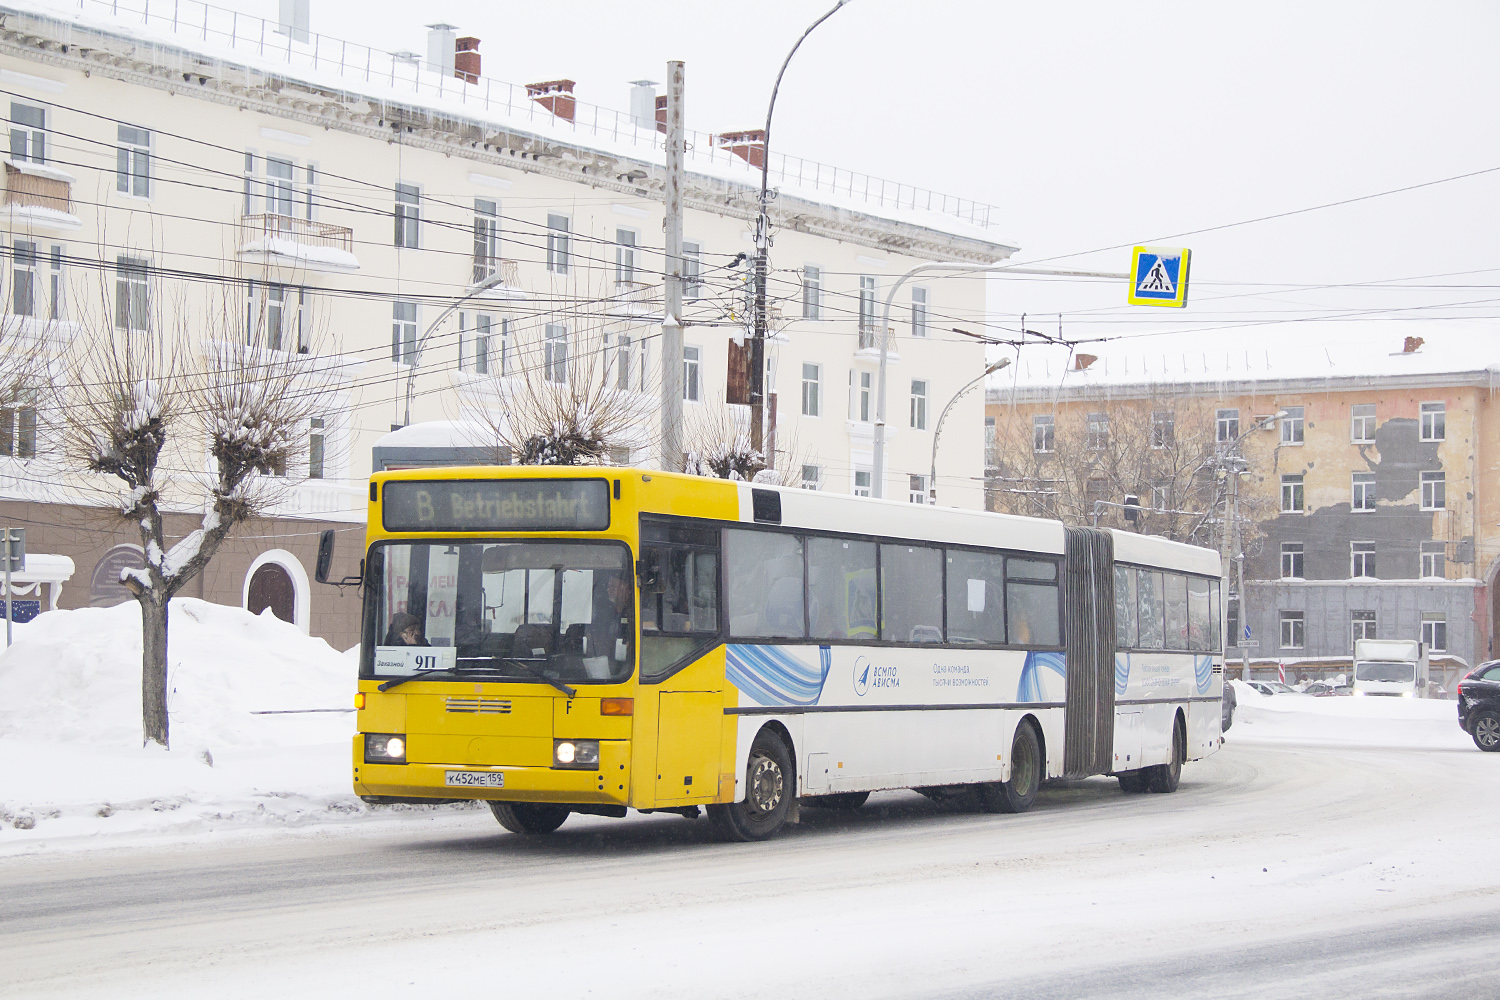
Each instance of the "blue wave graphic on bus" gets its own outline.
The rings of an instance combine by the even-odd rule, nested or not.
[[[1042,702],[1050,700],[1047,696],[1042,668],[1049,670],[1061,677],[1066,678],[1065,654],[1057,652],[1042,652],[1032,651],[1027,653],[1022,669],[1017,694],[1017,702]]]
[[[1206,694],[1211,687],[1213,672],[1213,658],[1206,656],[1194,656],[1194,663],[1195,677],[1197,688],[1199,694]]]
[[[1115,659],[1114,687],[1116,696],[1123,696],[1127,690],[1130,668],[1129,653],[1117,653]]]
[[[819,646],[819,666],[814,666],[805,662],[791,650],[777,646],[747,645],[728,645],[726,652],[728,680],[757,704],[766,706],[783,705],[807,706],[817,703],[832,662],[831,646]]]

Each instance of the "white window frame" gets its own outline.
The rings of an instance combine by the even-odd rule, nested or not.
[[[547,247],[546,268],[549,273],[564,275],[569,273],[570,255],[571,220],[569,216],[555,213],[547,213]]]
[[[822,320],[822,290],[823,272],[820,266],[813,264],[804,264],[802,271],[802,287],[803,303],[802,316],[804,320],[818,321]]]
[[[909,481],[908,502],[916,504],[928,504],[930,497],[930,492],[929,476],[925,474],[909,474]]]
[[[1350,623],[1351,651],[1354,647],[1354,643],[1361,639],[1373,639],[1377,638],[1378,620],[1378,615],[1376,611],[1370,610],[1350,610]]]
[[[696,242],[683,242],[682,276],[683,301],[695,301],[702,298],[704,286],[702,270],[702,245]]]
[[[1424,471],[1419,473],[1421,496],[1421,510],[1428,511],[1438,511],[1446,509],[1446,476],[1444,471]]]
[[[1216,442],[1221,443],[1232,443],[1239,438],[1239,408],[1225,408],[1216,410]]]
[[[47,163],[48,108],[28,104],[22,101],[11,101],[10,126],[10,155],[14,159],[42,164]],[[23,122],[23,118],[30,117],[33,112],[39,123]]]
[[[1092,451],[1105,451],[1109,446],[1110,421],[1107,413],[1099,412],[1091,412],[1085,414],[1085,449]]]
[[[911,321],[911,330],[912,336],[925,338],[929,336],[929,321],[930,317],[929,302],[929,289],[924,286],[914,286],[912,290],[911,303],[912,316]]]
[[[1447,626],[1446,615],[1441,613],[1422,613],[1421,628],[1421,640],[1427,647],[1428,652],[1447,652]]]
[[[1280,443],[1284,446],[1298,446],[1305,443],[1305,406],[1285,406],[1280,408],[1288,414],[1280,420]]]
[[[1280,611],[1279,616],[1279,649],[1305,649],[1306,637],[1306,626],[1305,613],[1300,611]]]
[[[822,365],[803,362],[802,367],[801,392],[801,412],[803,416],[816,418],[821,416],[821,405]]]
[[[1297,580],[1305,579],[1305,560],[1306,556],[1304,543],[1296,542],[1282,542],[1280,549],[1280,579]]]
[[[150,328],[150,315],[152,292],[150,286],[150,260],[120,254],[116,258],[115,328],[131,332],[147,332]]]
[[[1425,442],[1440,442],[1446,440],[1446,401],[1429,401],[1420,403],[1419,407],[1420,427],[1420,441]]]
[[[817,465],[803,464],[801,468],[801,489],[815,491],[821,490],[822,474],[822,467]]]
[[[327,443],[328,437],[325,417],[310,417],[309,422],[308,459],[308,479],[325,479],[327,470]]]
[[[297,165],[295,160],[287,157],[268,155],[264,158],[265,170],[264,193],[267,214],[293,219],[298,206],[297,189]],[[399,206],[401,199],[398,193],[397,200]],[[273,175],[273,165],[278,172]]]
[[[7,302],[7,313],[18,317],[37,318],[39,299],[39,245],[34,241],[17,239],[12,242],[11,293]]]
[[[37,451],[39,426],[35,406],[18,401],[15,405],[0,408],[0,458],[8,458],[23,461],[36,457]]]
[[[701,356],[701,348],[693,345],[683,345],[683,399],[688,402],[699,402],[701,394],[700,374]]]
[[[568,383],[568,372],[569,350],[568,329],[566,324],[550,323],[544,325],[544,363],[543,376],[545,380],[559,385]]]
[[[1154,450],[1164,450],[1172,446],[1175,441],[1175,411],[1169,410],[1153,410],[1150,416],[1150,447]]]
[[[1376,501],[1375,490],[1376,482],[1374,473],[1366,472],[1356,472],[1351,474],[1351,511],[1355,513],[1369,513],[1376,511]]]
[[[1376,556],[1377,552],[1376,543],[1372,541],[1350,541],[1350,548],[1351,559],[1350,566],[1350,579],[1378,579],[1377,573]]]
[[[1152,485],[1152,494],[1151,509],[1157,511],[1168,511],[1172,509],[1171,494],[1171,485]]]
[[[876,305],[877,279],[870,275],[860,275],[859,280],[857,324],[858,322],[858,341],[860,349],[871,349],[878,348],[875,326],[876,320]]]
[[[500,268],[501,252],[500,202],[492,199],[474,198],[473,238],[473,284],[479,284],[493,276]]]
[[[1049,414],[1033,416],[1033,450],[1035,454],[1050,454],[1055,453],[1055,417]]]
[[[921,430],[927,430],[928,390],[929,382],[924,379],[912,379],[911,383],[910,414],[910,425],[912,429]]]
[[[116,189],[118,193],[130,198],[149,199],[151,192],[151,146],[153,133],[149,130],[123,124],[117,124]]]
[[[394,187],[393,215],[394,219],[394,246],[400,249],[421,249],[421,213],[422,191],[421,186],[397,181]]]
[[[633,287],[636,281],[639,234],[637,230],[624,227],[617,227],[615,237],[615,283],[617,288],[626,288]]]
[[[1306,513],[1305,492],[1305,474],[1288,474],[1281,477],[1281,513]]]
[[[420,306],[417,302],[398,299],[393,301],[392,320],[392,350],[391,359],[393,363],[408,367],[415,366],[418,362],[419,351],[417,341],[417,332]]]
[[[53,320],[62,320],[66,318],[67,305],[66,300],[66,283],[64,269],[65,247],[61,245],[51,245],[49,253],[49,268],[48,275],[49,287],[48,304],[49,308],[48,317]]]
[[[857,420],[862,423],[871,423],[874,407],[874,388],[873,384],[874,374],[868,371],[858,371],[857,409]]]
[[[871,469],[855,467],[852,479],[852,495],[862,497],[870,497],[872,493],[873,474]]]
[[[1375,444],[1375,435],[1377,428],[1377,415],[1376,404],[1351,404],[1351,443],[1358,444]]]
[[[1442,579],[1446,577],[1446,544],[1440,541],[1425,541],[1419,543],[1419,577],[1426,579]]]

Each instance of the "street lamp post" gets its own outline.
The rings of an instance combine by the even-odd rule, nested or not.
[[[755,237],[754,291],[752,315],[752,332],[749,348],[749,396],[752,448],[758,451],[763,448],[764,420],[764,343],[768,325],[767,302],[768,254],[770,243],[768,171],[772,117],[781,80],[792,58],[810,33],[850,1],[839,1],[806,29],[788,53],[777,75],[768,107],[761,147],[761,181]],[[774,455],[769,457],[768,465],[774,465]]]
[[[1239,549],[1238,513],[1239,477],[1248,472],[1248,462],[1237,453],[1242,441],[1254,432],[1265,428],[1287,415],[1283,409],[1258,421],[1228,444],[1217,462],[1226,475],[1225,512],[1225,525],[1221,543],[1221,585],[1224,591],[1238,601],[1240,627],[1242,631],[1247,619],[1244,586],[1244,555]],[[1231,638],[1241,649],[1241,680],[1248,681],[1249,647],[1240,643],[1238,636],[1228,636],[1226,627],[1223,648],[1227,650]],[[1230,587],[1231,573],[1234,573],[1235,587]]]
[[[966,393],[985,378],[1011,364],[1010,358],[1006,357],[988,366],[982,373],[959,390],[946,405],[935,426],[932,447],[930,475],[928,483],[929,487],[929,503],[935,505],[937,501],[936,480],[936,459],[939,439],[944,422],[954,404]]]
[[[504,274],[503,269],[498,269],[495,273],[487,277],[468,292],[447,306],[428,326],[416,344],[410,361],[404,396],[405,400],[403,426],[410,426],[410,410],[417,365],[427,342],[440,324],[464,303],[485,291],[503,282]]]

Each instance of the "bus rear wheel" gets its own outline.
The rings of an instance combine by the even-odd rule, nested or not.
[[[570,810],[562,806],[540,803],[489,801],[489,806],[493,814],[502,827],[512,833],[524,835],[540,835],[554,833],[569,816]]]
[[[708,816],[716,832],[723,840],[745,842],[765,840],[776,834],[785,823],[795,791],[792,760],[785,744],[773,731],[762,730],[752,743],[746,770],[744,800],[734,803],[708,806]]]
[[[1186,738],[1184,729],[1180,716],[1174,723],[1172,738],[1172,756],[1169,763],[1142,769],[1142,773],[1146,778],[1148,790],[1157,793],[1172,793],[1178,788],[1182,768],[1186,754]]]
[[[1029,722],[1022,722],[1017,728],[1013,741],[1010,763],[1011,776],[1008,781],[980,785],[979,792],[981,805],[987,812],[1020,813],[1029,809],[1035,801],[1041,781],[1042,767],[1040,744],[1036,731]]]

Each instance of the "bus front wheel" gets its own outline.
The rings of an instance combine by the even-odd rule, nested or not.
[[[741,802],[708,806],[709,819],[719,836],[725,840],[745,842],[765,840],[777,833],[785,823],[795,791],[791,757],[783,741],[773,732],[762,729],[752,744],[746,769],[744,798]]]
[[[1036,731],[1030,723],[1022,722],[1017,728],[1014,738],[1010,763],[1011,776],[1009,781],[981,785],[979,791],[982,807],[990,812],[1019,813],[1028,810],[1034,802],[1041,782],[1042,764],[1040,745]]]
[[[526,835],[550,834],[556,831],[571,813],[566,807],[540,803],[489,801],[489,806],[493,814],[502,827],[512,833]]]

